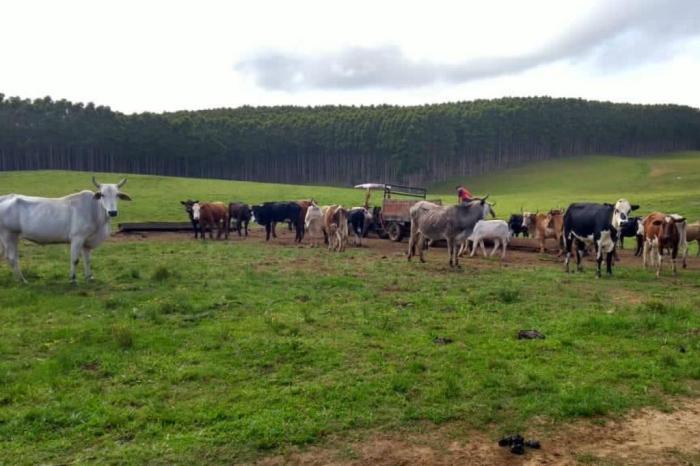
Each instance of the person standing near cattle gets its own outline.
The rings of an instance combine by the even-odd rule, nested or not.
[[[467,188],[462,185],[456,187],[457,194],[458,198],[458,203],[467,202],[472,201],[473,197],[471,193]]]

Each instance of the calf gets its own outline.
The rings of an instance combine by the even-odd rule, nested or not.
[[[236,227],[239,237],[242,236],[241,229],[244,229],[245,236],[248,236],[248,226],[252,216],[252,213],[249,205],[244,203],[235,202],[231,202],[228,206],[230,222],[236,221]]]
[[[593,245],[595,251],[597,265],[596,276],[601,277],[602,254],[606,253],[606,267],[608,275],[612,275],[612,260],[617,239],[618,232],[628,219],[630,211],[638,209],[639,205],[632,205],[625,199],[620,199],[615,204],[575,203],[570,205],[564,216],[564,234],[566,255],[565,264],[565,269],[568,273],[572,246],[575,240],[576,246],[577,270],[581,271],[581,251],[584,247]]]
[[[525,237],[529,237],[529,233],[528,229],[524,224],[524,214],[512,214],[509,219],[508,224],[513,236],[517,237],[521,234]]]
[[[194,238],[197,239],[200,232],[199,220],[194,218],[194,214],[193,207],[195,204],[199,204],[199,200],[193,200],[189,199],[186,201],[179,201],[184,206],[185,210],[189,217],[191,222],[194,233]]]
[[[347,243],[348,233],[348,223],[347,210],[338,205],[334,205],[329,207],[325,210],[324,217],[324,228],[328,236],[328,249],[340,252],[344,251]]]
[[[321,208],[315,204],[311,204],[307,209],[305,217],[305,231],[311,236],[311,246],[318,246],[318,239],[322,236],[324,236],[323,225],[324,217]]]
[[[561,210],[551,210],[548,214],[540,213],[525,213],[523,216],[523,225],[532,237],[539,240],[540,249],[540,253],[545,253],[545,243],[546,239],[556,239],[558,250],[558,256],[562,255],[563,219],[563,214]]]
[[[264,226],[266,231],[266,240],[268,242],[272,233],[274,237],[274,224],[278,222],[290,221],[295,228],[295,241],[300,242],[302,238],[303,226],[300,216],[301,207],[295,202],[267,202],[260,205],[256,205],[252,207],[254,220],[259,224]]]
[[[350,229],[354,236],[354,244],[357,246],[361,246],[361,240],[366,234],[372,220],[372,216],[366,208],[362,207],[356,207],[348,210],[348,221]]]
[[[193,217],[199,221],[201,232],[201,239],[204,240],[208,228],[210,239],[213,239],[213,231],[216,226],[217,232],[217,240],[224,234],[227,240],[229,236],[229,210],[227,205],[222,202],[213,202],[209,203],[198,203],[193,205]]]
[[[626,223],[622,224],[618,236],[618,238],[620,249],[624,249],[624,237],[635,237],[637,246],[635,252],[635,256],[641,255],[643,246],[643,227],[641,230],[640,228],[642,217],[629,217]]]
[[[656,276],[659,277],[662,265],[664,252],[666,248],[670,251],[672,266],[672,274],[676,276],[676,259],[678,255],[678,250],[685,240],[684,229],[685,218],[677,215],[668,215],[658,212],[653,212],[646,217],[643,221],[644,231],[644,242],[643,265],[646,269],[648,263],[653,266],[656,258]]]
[[[473,232],[468,239],[473,242],[473,246],[470,256],[474,255],[479,245],[485,258],[486,252],[484,240],[491,240],[495,244],[490,256],[493,256],[500,246],[502,248],[501,259],[505,259],[507,245],[511,238],[511,231],[508,224],[502,220],[481,220],[476,223]],[[462,244],[462,249],[466,249],[466,241]],[[460,250],[460,256],[464,251]]]

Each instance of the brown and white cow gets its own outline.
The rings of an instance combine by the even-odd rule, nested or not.
[[[682,216],[676,215],[669,215],[659,212],[653,212],[643,219],[644,237],[643,266],[646,268],[648,262],[652,267],[656,261],[656,276],[659,277],[660,275],[664,252],[667,248],[670,252],[672,265],[672,274],[676,275],[676,261],[678,254],[679,247],[682,247],[685,240],[685,236],[684,232],[685,220]]]
[[[221,239],[222,232],[227,240],[229,236],[229,209],[227,205],[222,202],[211,202],[209,203],[197,203],[192,206],[194,219],[199,221],[201,233],[201,239],[204,240],[208,227],[209,231],[210,239],[213,239],[213,231],[216,226],[217,230],[217,239]]]
[[[540,249],[540,253],[545,253],[545,243],[546,239],[556,239],[558,250],[558,256],[563,254],[562,244],[563,230],[563,212],[560,210],[550,210],[548,214],[542,213],[523,213],[523,227],[527,228],[530,236],[539,240]]]
[[[328,236],[328,249],[340,252],[344,251],[348,241],[348,221],[347,210],[339,205],[328,206],[324,213],[324,229]]]

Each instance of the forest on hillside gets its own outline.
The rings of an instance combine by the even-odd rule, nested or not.
[[[276,182],[344,185],[368,181],[422,184],[464,175],[475,175],[533,160],[592,154],[622,154],[632,156],[668,151],[700,149],[700,110],[679,105],[639,105],[542,97],[483,100],[407,107],[395,106],[250,107],[126,115],[106,107],[47,98],[32,100],[0,95],[0,170],[60,169],[151,174]]]

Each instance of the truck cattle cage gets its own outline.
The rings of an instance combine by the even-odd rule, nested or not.
[[[388,238],[393,241],[399,242],[410,233],[410,210],[413,205],[422,200],[426,200],[428,191],[424,188],[392,184],[383,184],[367,183],[355,186],[357,189],[377,190],[381,189],[383,192],[382,206],[373,208],[373,224],[370,230],[375,231],[381,238]],[[429,200],[436,204],[442,205],[441,199]],[[401,197],[414,198],[412,199],[402,199]],[[399,199],[395,198],[398,195]]]

